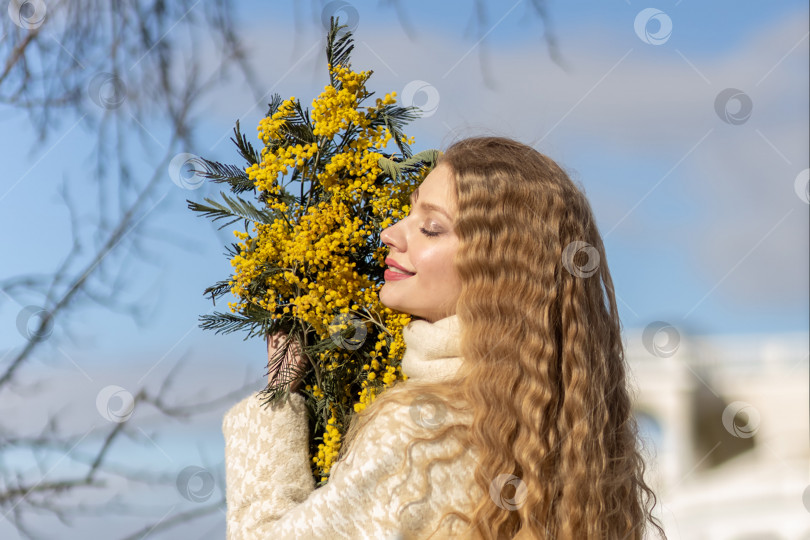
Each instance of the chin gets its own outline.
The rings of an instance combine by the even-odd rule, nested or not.
[[[409,311],[401,306],[394,303],[389,303],[385,301],[380,293],[380,302],[386,307],[396,312],[405,313],[411,316],[411,320],[424,320],[424,317],[414,314]]]

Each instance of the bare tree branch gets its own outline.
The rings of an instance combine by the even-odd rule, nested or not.
[[[5,59],[0,69],[0,108],[26,112],[41,144],[48,140],[62,121],[73,126],[51,145],[56,145],[73,129],[95,131],[95,145],[87,151],[94,164],[92,175],[77,182],[96,190],[88,199],[86,188],[77,198],[76,182],[60,184],[58,194],[68,211],[71,240],[52,272],[0,277],[0,302],[20,302],[34,295],[44,299],[36,322],[21,330],[27,339],[22,347],[0,361],[0,394],[17,390],[21,370],[50,336],[56,321],[69,322],[69,316],[94,303],[127,314],[142,323],[148,307],[142,299],[124,302],[125,276],[137,265],[154,263],[144,250],[156,239],[141,235],[141,228],[156,212],[169,191],[161,195],[159,185],[167,186],[167,165],[181,148],[193,148],[194,120],[191,113],[237,69],[257,96],[262,96],[233,22],[231,0],[214,0],[202,3],[192,0],[122,0],[108,5],[90,0],[48,1],[43,19],[34,21],[28,10],[44,6],[43,2],[13,0],[8,13],[18,9],[17,17],[2,15],[0,53]],[[155,412],[74,435],[59,430],[64,406],[34,435],[21,435],[0,419],[0,463],[14,452],[29,451],[37,465],[33,470],[0,469],[0,514],[25,538],[54,537],[53,530],[40,536],[33,527],[37,515],[50,515],[68,526],[80,514],[132,513],[137,508],[131,501],[87,504],[76,499],[78,493],[110,489],[110,480],[121,479],[178,490],[178,473],[156,473],[114,463],[117,448],[127,440],[141,444],[148,438],[151,444],[157,436],[137,424],[164,426],[171,420],[187,421],[232,402],[256,384],[247,384],[194,404],[176,402],[167,396],[177,372],[177,365],[156,392],[144,385],[132,397],[132,407],[152,406]],[[223,509],[223,501],[175,514],[144,529],[160,531]],[[55,472],[49,460],[58,455],[57,463],[70,464],[69,473]],[[212,51],[199,51],[200,37],[213,46]],[[27,387],[43,387],[45,380],[33,380]],[[202,63],[215,68],[203,75]],[[144,155],[150,164],[144,175]]]

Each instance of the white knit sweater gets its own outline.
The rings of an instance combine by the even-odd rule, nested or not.
[[[455,461],[433,464],[427,485],[419,473],[410,474],[407,465],[401,475],[383,478],[399,467],[405,457],[406,444],[416,435],[428,435],[432,419],[440,421],[439,409],[420,409],[417,405],[383,408],[355,443],[346,457],[332,465],[329,483],[315,490],[310,467],[307,413],[303,395],[296,394],[267,408],[263,407],[256,393],[230,408],[223,420],[226,465],[227,539],[362,539],[425,538],[433,530],[442,514],[453,507],[467,513],[482,494],[471,476],[476,464],[474,452],[469,448]],[[410,380],[443,380],[455,373],[462,360],[459,353],[459,326],[457,314],[432,323],[414,318],[404,330],[405,351],[401,367]],[[455,442],[440,444],[416,442],[411,451],[413,463],[418,464],[429,458],[449,455],[459,448]],[[460,534],[467,526],[459,519],[451,516],[444,519],[434,538],[447,538]],[[443,420],[470,422],[470,417],[454,416],[448,412]],[[396,514],[399,504],[417,501],[405,507],[401,520]]]

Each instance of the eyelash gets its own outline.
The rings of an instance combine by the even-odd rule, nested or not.
[[[432,231],[429,231],[423,227],[420,227],[420,232],[421,232],[426,236],[431,237],[435,237],[442,233],[438,232]],[[410,216],[410,212],[409,210],[409,214]]]

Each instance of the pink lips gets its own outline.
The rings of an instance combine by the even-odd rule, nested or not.
[[[385,263],[389,266],[394,267],[405,272],[407,272],[411,274],[416,273],[410,271],[406,268],[402,266],[392,259],[392,258],[389,257],[385,259]]]
[[[405,274],[395,272],[387,268],[384,272],[384,277],[386,281],[393,281],[405,279],[412,277],[416,273],[412,273],[405,268],[398,264],[391,258],[387,257],[384,262],[389,266],[409,273]]]
[[[384,272],[384,277],[386,281],[393,281],[406,279],[412,277],[416,274],[403,274],[387,269]]]

